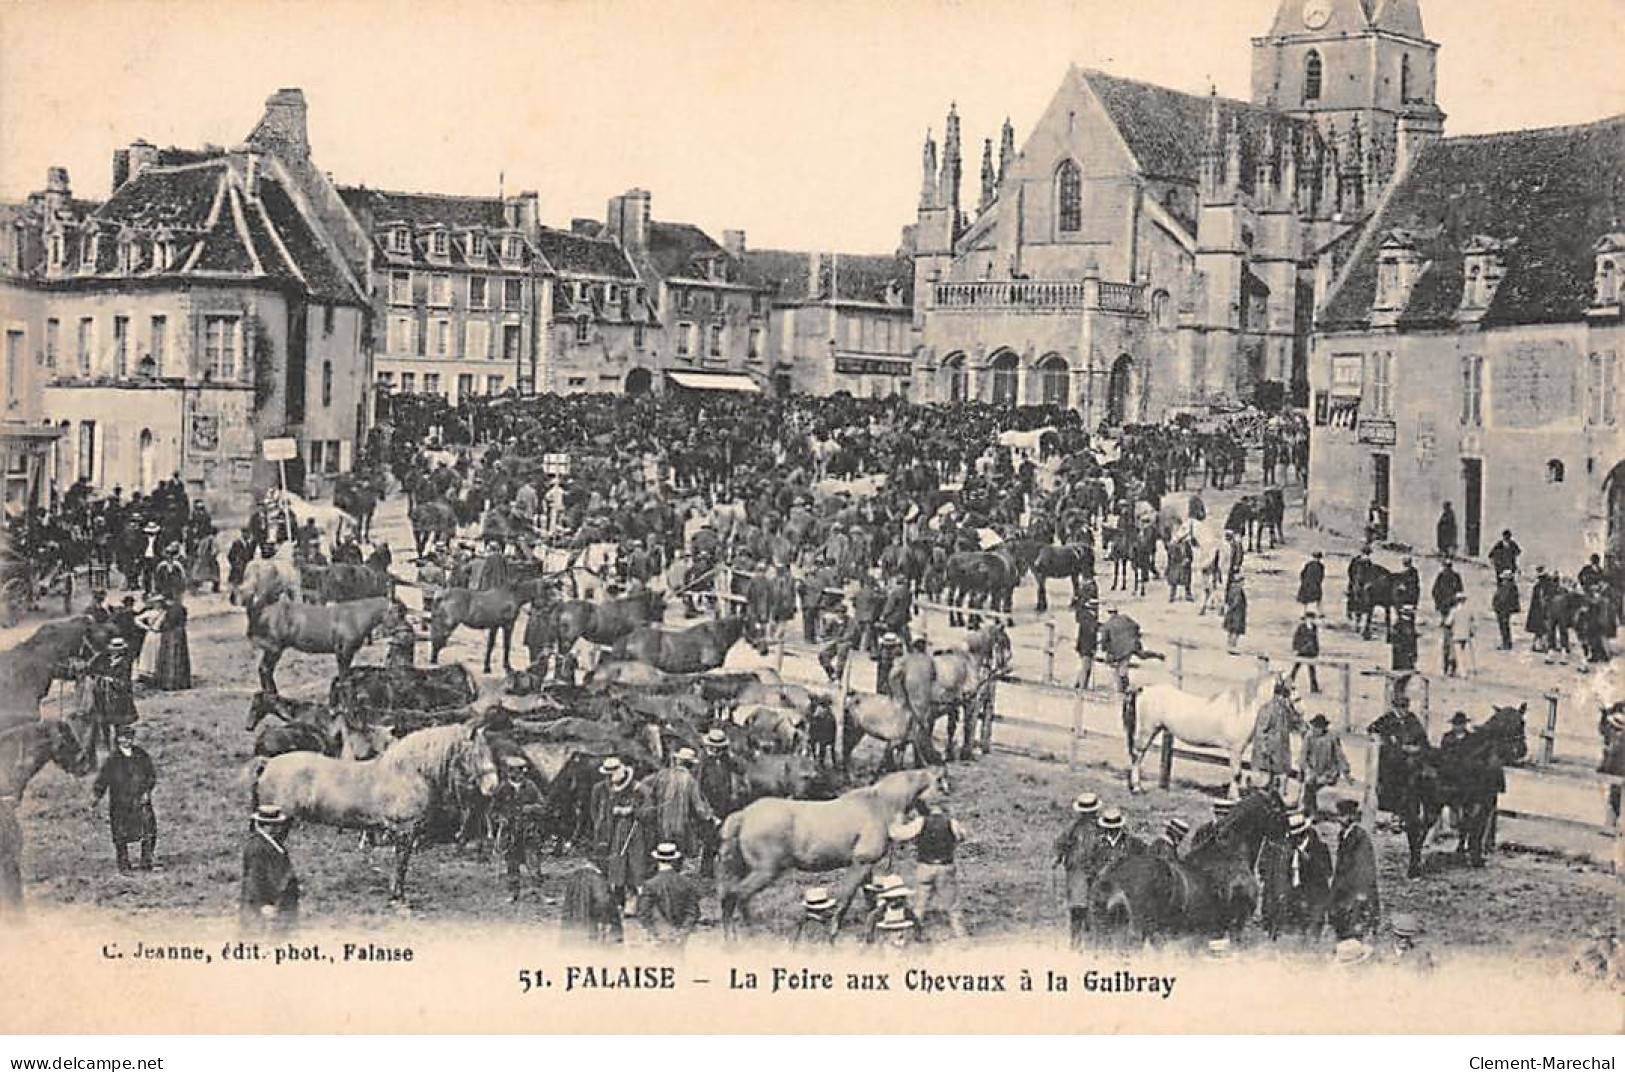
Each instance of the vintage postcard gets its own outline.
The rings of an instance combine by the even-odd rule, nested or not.
[[[1618,1],[1304,0],[740,3],[19,1],[0,12],[0,318],[6,367],[0,433],[0,940],[6,1033],[1607,1033],[1619,1031],[1625,583],[1625,98]]]

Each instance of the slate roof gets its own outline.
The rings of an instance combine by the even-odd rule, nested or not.
[[[843,300],[884,303],[890,286],[895,283],[905,296],[911,289],[913,270],[911,260],[893,255],[871,255],[839,254],[838,269],[832,273],[831,254],[821,255],[819,280],[810,281],[810,252],[760,249],[747,251],[744,260],[744,281],[773,291],[775,299],[781,302],[822,300],[828,295],[832,274],[838,289],[838,297]]]
[[[372,190],[365,187],[339,187],[340,196],[366,227],[371,228],[395,221],[404,221],[416,229],[438,223],[454,229],[477,227],[499,230],[508,227],[502,199],[494,196],[469,196]]]
[[[654,270],[661,278],[686,278],[704,280],[711,279],[701,261],[715,257],[723,257],[729,266],[728,279],[734,279],[739,265],[726,251],[699,227],[691,224],[650,221],[648,231],[647,259]]]
[[[1505,242],[1505,275],[1480,323],[1488,325],[1560,322],[1582,320],[1592,298],[1595,241],[1616,228],[1625,208],[1625,118],[1624,114],[1590,124],[1444,139],[1425,149],[1370,225],[1369,235],[1322,311],[1319,330],[1356,329],[1370,324],[1382,238],[1397,229],[1408,231],[1424,264],[1397,322],[1400,328],[1453,322],[1461,300],[1464,280],[1463,247],[1477,234]]]
[[[537,244],[542,257],[555,271],[565,274],[585,274],[623,279],[636,280],[637,274],[628,258],[618,245],[612,241],[545,227],[540,229]]]
[[[174,167],[147,167],[125,182],[95,214],[95,218],[126,222],[138,228],[155,228],[162,225],[187,229],[202,228],[207,220],[223,175],[229,166],[225,158],[218,158],[207,163]]]
[[[1111,76],[1095,70],[1082,71],[1083,79],[1100,101],[1147,176],[1194,184],[1199,181],[1202,154],[1207,143],[1210,107],[1218,105],[1222,132],[1227,134],[1234,117],[1242,140],[1241,177],[1242,188],[1252,190],[1259,144],[1265,127],[1271,125],[1278,150],[1296,129],[1300,138],[1318,138],[1313,124],[1264,107],[1228,98],[1189,94],[1148,83]]]

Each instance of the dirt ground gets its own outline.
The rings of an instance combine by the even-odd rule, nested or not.
[[[247,829],[247,787],[243,777],[253,740],[243,727],[255,675],[241,615],[215,596],[196,602],[190,636],[198,687],[182,694],[142,693],[139,739],[157,763],[158,867],[154,873],[120,876],[114,868],[104,812],[90,812],[91,784],[48,766],[32,783],[21,809],[26,841],[23,864],[29,902],[103,912],[113,921],[155,920],[167,914],[222,920],[235,915],[241,845]],[[967,922],[973,937],[1064,943],[1066,922],[1050,863],[1052,838],[1070,822],[1069,801],[1086,788],[1124,806],[1133,830],[1149,838],[1174,813],[1198,824],[1210,813],[1208,790],[1185,785],[1127,800],[1120,773],[1095,765],[1072,774],[1064,765],[1006,754],[953,767],[952,811],[970,831],[959,864]],[[1433,945],[1565,959],[1593,926],[1611,924],[1618,912],[1619,880],[1602,868],[1533,852],[1503,852],[1480,872],[1461,867],[1444,851],[1433,855],[1425,878],[1405,880],[1403,837],[1379,833],[1385,911],[1410,910],[1423,916]],[[418,923],[437,921],[545,924],[558,918],[563,875],[577,864],[571,859],[544,859],[519,905],[508,904],[499,863],[477,850],[438,845],[416,857],[409,880],[411,914]],[[389,851],[360,849],[353,834],[305,826],[293,833],[292,848],[305,893],[304,910],[313,921],[355,928],[385,927],[398,919],[387,900]],[[324,696],[333,667],[329,659],[293,654],[284,659],[278,674],[283,693],[306,697]],[[816,877],[787,878],[757,899],[761,930],[789,935],[800,891]],[[906,849],[897,865],[906,877],[913,863]],[[706,918],[715,919],[715,899],[706,900]],[[376,647],[363,660],[382,658]]]

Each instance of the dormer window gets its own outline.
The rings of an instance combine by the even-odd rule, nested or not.
[[[99,234],[91,233],[82,240],[80,269],[84,272],[91,273],[95,272],[99,255],[99,246],[100,238]]]
[[[442,230],[436,230],[431,237],[431,250],[433,254],[438,257],[443,257],[447,255],[448,245],[448,239],[446,233]]]
[[[470,233],[468,237],[468,253],[471,258],[479,258],[483,257],[485,252],[484,239],[483,235],[476,233]]]
[[[119,266],[121,274],[130,274],[135,271],[139,263],[138,244],[132,239],[126,238],[119,243]]]
[[[1393,312],[1403,309],[1409,299],[1411,288],[1420,274],[1422,261],[1413,238],[1406,232],[1397,230],[1389,233],[1379,248],[1377,290],[1373,309]]]
[[[59,232],[51,235],[49,239],[49,266],[54,269],[60,269],[63,265],[65,257],[65,245],[64,236]]]
[[[609,283],[604,286],[605,301],[608,305],[619,305],[621,298],[621,292],[620,288],[617,284]]]
[[[1595,266],[1593,308],[1599,310],[1618,310],[1625,287],[1625,232],[1613,232],[1602,237],[1593,247]]]
[[[390,248],[392,252],[405,254],[411,251],[411,238],[409,230],[404,227],[396,227],[391,232]]]
[[[1489,236],[1477,235],[1470,238],[1463,248],[1463,265],[1464,277],[1462,307],[1464,311],[1480,311],[1488,308],[1505,273],[1505,256],[1509,244]]]
[[[521,239],[514,234],[504,237],[502,255],[505,260],[516,261],[521,257]]]

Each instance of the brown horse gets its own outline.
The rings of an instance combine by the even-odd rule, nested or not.
[[[276,720],[260,730],[256,738],[253,755],[269,757],[299,751],[304,751],[333,756],[338,752],[338,718],[328,705],[313,701],[295,700],[259,691],[251,699],[245,730],[253,733],[267,717]]]
[[[760,799],[729,816],[722,825],[718,884],[724,934],[737,935],[736,915],[748,922],[751,898],[791,869],[816,872],[845,869],[836,894],[838,906],[830,921],[831,935],[835,934],[861,883],[892,845],[892,830],[915,808],[942,799],[949,789],[946,771],[941,768],[895,772],[866,787],[852,790],[831,801],[793,801],[775,797]]]
[[[641,625],[661,622],[667,603],[664,596],[647,589],[633,594],[601,602],[574,599],[545,603],[533,603],[523,639],[534,665],[540,652],[550,647],[559,652],[567,651],[579,638],[601,646],[612,645]]]
[[[22,884],[20,866],[22,831],[15,811],[29,780],[48,762],[53,761],[66,772],[76,777],[89,773],[92,763],[75,730],[64,720],[35,722],[0,732],[0,918],[20,913],[22,905]]]
[[[448,541],[455,535],[458,523],[457,511],[448,501],[422,501],[411,507],[409,518],[417,554],[421,556],[432,540]]]
[[[84,649],[97,630],[88,617],[79,616],[65,620],[44,623],[30,636],[9,650],[0,653],[0,681],[6,684],[0,691],[0,729],[33,721],[40,717],[39,703],[48,694],[52,681],[68,675],[70,658],[89,653]]]
[[[413,732],[371,762],[353,762],[300,752],[253,761],[251,805],[274,804],[293,820],[306,820],[345,829],[385,831],[395,842],[395,870],[390,899],[403,901],[409,859],[436,819],[444,819],[456,801],[476,792],[483,797],[493,796],[500,781],[492,745],[483,726],[472,721]]]
[[[476,590],[460,587],[445,588],[434,604],[430,619],[431,664],[435,662],[453,631],[460,625],[487,631],[487,642],[483,665],[484,673],[490,673],[492,656],[499,631],[502,638],[502,662],[505,673],[512,670],[510,658],[513,627],[520,609],[535,599],[541,588],[541,581],[531,580],[514,586]]]
[[[615,643],[610,657],[617,660],[635,659],[649,664],[667,673],[696,673],[720,667],[735,644],[743,639],[765,654],[746,617],[734,615],[674,630],[650,624],[639,626]]]
[[[262,653],[259,674],[262,691],[277,694],[274,673],[277,663],[288,648],[311,654],[334,654],[340,674],[347,671],[360,649],[380,627],[393,628],[405,617],[405,606],[398,601],[383,596],[326,605],[308,605],[297,603],[284,596],[251,618],[250,640]]]
[[[954,752],[954,739],[959,720],[963,718],[963,742],[959,758],[973,758],[978,724],[981,728],[980,741],[984,753],[990,751],[994,688],[997,681],[1007,673],[1011,664],[1012,648],[1004,623],[994,622],[972,633],[963,646],[938,650],[933,654],[934,674],[931,694],[932,726],[941,713],[947,713],[947,751],[950,759]]]

